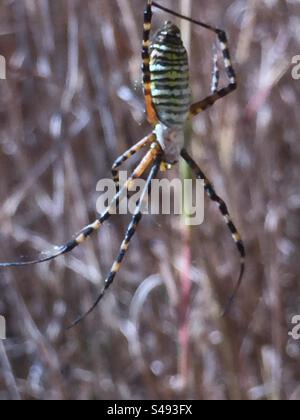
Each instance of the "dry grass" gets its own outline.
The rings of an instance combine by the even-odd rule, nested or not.
[[[300,344],[288,339],[291,317],[300,313],[299,267],[300,223],[299,160],[300,156],[298,103],[300,98],[300,81],[292,80],[290,64],[293,55],[300,54],[299,25],[300,7],[297,1],[217,0],[191,0],[192,15],[227,27],[239,77],[239,90],[195,121],[191,147],[193,155],[213,180],[217,189],[226,199],[247,244],[248,258],[246,279],[231,314],[220,320],[219,310],[229,295],[238,271],[238,260],[228,233],[213,205],[207,203],[205,224],[193,230],[186,245],[177,217],[145,218],[116,283],[95,313],[76,329],[66,333],[65,326],[92,302],[117,251],[127,218],[115,218],[94,239],[69,256],[44,265],[0,272],[0,313],[7,317],[8,340],[0,345],[0,398],[45,399],[135,399],[139,398],[254,399],[300,399]],[[108,176],[113,159],[150,130],[143,113],[140,65],[143,0],[11,0],[2,0],[0,7],[0,53],[7,58],[8,79],[0,82],[0,237],[2,261],[33,255],[58,243],[62,243],[94,216],[97,180]],[[212,38],[206,31],[193,26],[190,45],[193,93],[195,98],[203,97],[209,90]],[[189,278],[192,286],[186,318],[187,337],[183,336],[179,312],[184,298],[181,287]],[[180,10],[189,2],[161,1]],[[167,18],[156,11],[156,25]]]

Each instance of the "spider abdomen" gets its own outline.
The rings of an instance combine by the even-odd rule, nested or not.
[[[154,107],[160,122],[169,127],[181,128],[186,121],[191,103],[191,94],[189,82],[189,70],[187,53],[182,41],[180,31],[176,26],[167,21],[163,28],[158,32],[151,45],[150,67],[151,81],[151,94]]]

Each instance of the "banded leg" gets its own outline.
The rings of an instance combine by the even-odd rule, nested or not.
[[[88,311],[77,319],[69,328],[72,328],[77,325],[95,309],[104,296],[107,290],[113,282],[117,273],[119,272],[122,263],[128,250],[130,242],[133,237],[140,222],[142,218],[142,210],[143,202],[145,198],[146,194],[150,192],[152,180],[156,177],[160,167],[161,162],[161,158],[159,155],[155,160],[148,177],[146,184],[139,200],[137,203],[137,206],[131,222],[128,227],[125,237],[122,243],[120,248],[119,253],[105,281],[103,289],[94,303]]]
[[[148,120],[150,124],[154,124],[158,122],[158,119],[153,105],[151,93],[151,84],[150,61],[150,54],[149,50],[150,44],[150,35],[152,24],[152,0],[147,0],[147,5],[144,12],[143,37],[143,41],[142,58],[143,62],[142,69],[143,75],[144,95],[145,99],[146,109]]]
[[[100,229],[103,223],[113,215],[118,207],[119,201],[134,179],[141,177],[156,157],[160,150],[159,146],[155,145],[145,156],[122,188],[115,196],[109,206],[104,213],[91,224],[82,229],[75,237],[64,245],[58,247],[57,252],[52,253],[38,259],[30,261],[20,262],[0,263],[0,268],[9,267],[20,267],[38,264],[53,260],[60,256],[68,253],[80,245],[96,231]]]
[[[129,159],[137,153],[146,146],[151,144],[152,143],[156,140],[156,135],[152,134],[143,139],[132,147],[121,156],[114,162],[112,169],[112,173],[113,179],[117,187],[117,193],[119,190],[119,173],[118,168]]]
[[[243,277],[245,269],[245,260],[246,254],[244,245],[240,235],[231,218],[227,207],[225,203],[216,193],[212,184],[198,166],[185,149],[182,149],[181,155],[195,173],[197,178],[204,181],[204,185],[205,191],[211,200],[217,203],[220,211],[231,233],[235,243],[238,251],[240,255],[240,263],[241,265],[240,272],[237,283],[231,296],[225,308],[224,314],[228,311],[235,297],[242,282]]]
[[[189,118],[191,118],[195,116],[204,111],[210,107],[214,105],[215,102],[233,92],[237,87],[236,75],[232,65],[228,43],[226,34],[224,30],[215,29],[221,48],[227,76],[229,80],[229,84],[225,87],[221,89],[217,90],[209,96],[202,100],[192,105],[191,105]]]
[[[220,79],[220,73],[218,63],[218,55],[216,45],[214,45],[213,48],[213,67],[211,85],[211,94],[213,94],[217,93]]]

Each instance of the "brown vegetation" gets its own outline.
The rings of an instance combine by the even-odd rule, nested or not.
[[[238,272],[238,259],[229,234],[213,204],[207,201],[205,223],[192,231],[190,238],[183,234],[177,217],[145,217],[117,280],[97,310],[76,329],[67,332],[64,327],[92,303],[117,252],[127,221],[125,217],[115,217],[94,238],[72,254],[49,264],[19,269],[1,269],[0,274],[0,313],[7,317],[8,340],[0,344],[0,399],[88,399],[183,398],[210,399],[300,399],[300,343],[287,337],[293,315],[300,314],[299,260],[300,230],[300,155],[298,102],[300,98],[300,82],[291,78],[291,58],[300,53],[300,6],[298,1],[259,0],[190,0],[174,1],[160,0],[162,4],[226,28],[239,80],[238,91],[195,120],[190,150],[226,201],[246,243],[248,254],[245,281],[229,315],[222,319],[219,314],[231,291]],[[150,131],[143,112],[140,64],[143,0],[3,0],[0,5],[0,54],[7,59],[7,81],[0,81],[0,261],[15,260],[64,242],[95,216],[96,181],[109,175],[112,162],[123,151]],[[191,31],[189,46],[194,99],[206,96],[210,83],[212,36],[201,28],[183,26],[186,39]],[[192,282],[188,300],[180,285],[189,278]],[[188,306],[184,327],[179,325],[182,305]],[[158,27],[167,17],[155,10],[155,22]]]

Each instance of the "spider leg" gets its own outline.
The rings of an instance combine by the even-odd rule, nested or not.
[[[161,161],[161,156],[157,156],[152,167],[148,177],[147,181],[137,205],[135,212],[129,225],[124,239],[122,243],[120,248],[119,253],[105,281],[104,286],[101,292],[94,303],[87,312],[82,315],[74,322],[71,325],[68,329],[72,328],[77,325],[92,312],[103,298],[107,290],[113,282],[117,273],[119,272],[122,263],[128,250],[130,242],[133,237],[140,222],[142,218],[142,210],[143,202],[145,198],[146,194],[150,192],[152,180],[156,177],[160,167]],[[150,161],[153,162],[153,157]]]
[[[158,119],[153,105],[151,93],[151,84],[150,61],[150,53],[149,49],[150,45],[150,34],[152,26],[152,0],[147,0],[147,4],[144,13],[143,36],[143,43],[142,56],[143,62],[142,69],[143,75],[144,95],[145,99],[146,109],[148,120],[150,124],[154,124],[158,122]]]
[[[204,185],[205,191],[211,200],[217,203],[220,211],[231,233],[235,243],[238,251],[240,255],[240,272],[237,283],[232,294],[229,299],[227,304],[225,308],[224,314],[229,310],[232,303],[235,297],[242,282],[243,277],[245,269],[245,260],[246,254],[244,244],[239,233],[232,220],[229,213],[227,206],[223,200],[217,195],[212,184],[205,175],[199,167],[191,157],[185,149],[182,149],[181,155],[195,173],[198,179],[204,180]]]
[[[232,65],[228,43],[226,34],[224,30],[215,29],[221,47],[226,73],[229,80],[229,84],[225,87],[220,89],[216,89],[211,95],[202,100],[191,105],[189,118],[191,118],[195,116],[204,111],[210,107],[214,105],[215,102],[233,92],[237,87],[236,75]],[[215,87],[213,85],[213,90]]]
[[[220,79],[220,73],[218,63],[218,57],[217,48],[215,44],[213,47],[213,67],[211,85],[211,94],[215,94],[218,90],[219,83]]]
[[[152,143],[156,140],[156,136],[152,133],[140,141],[128,150],[118,158],[117,158],[112,167],[112,176],[115,183],[117,187],[117,193],[119,190],[119,173],[118,168],[129,159],[141,150],[146,146],[151,144]]]
[[[101,215],[95,221],[84,228],[71,240],[58,248],[57,252],[52,253],[42,258],[30,261],[20,262],[12,262],[0,263],[0,268],[11,267],[20,267],[38,264],[53,260],[60,256],[68,253],[80,245],[96,231],[100,229],[104,222],[108,220],[115,212],[118,207],[119,201],[134,179],[139,178],[146,170],[158,152],[158,147],[154,142],[154,147],[149,151],[134,171],[131,176],[120,190],[115,196],[106,211]]]

